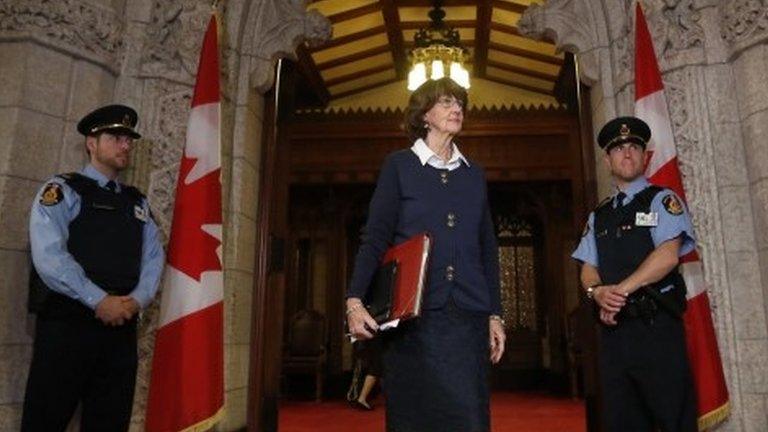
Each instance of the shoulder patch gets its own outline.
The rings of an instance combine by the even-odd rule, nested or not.
[[[683,206],[679,199],[673,194],[668,194],[662,199],[662,203],[666,211],[670,214],[675,215],[679,215],[683,213]]]
[[[46,206],[52,206],[57,204],[61,202],[64,197],[63,190],[60,184],[52,182],[49,182],[45,187],[43,191],[39,200],[39,204]]]

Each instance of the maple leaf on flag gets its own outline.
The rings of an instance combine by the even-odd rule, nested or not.
[[[198,281],[202,272],[222,270],[221,260],[217,251],[222,241],[205,230],[206,225],[222,225],[221,200],[220,168],[211,171],[187,185],[184,180],[198,161],[185,155],[182,158],[177,186],[175,206],[168,252],[168,263],[181,272]]]

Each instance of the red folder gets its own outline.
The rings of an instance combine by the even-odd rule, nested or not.
[[[389,249],[385,254],[382,261],[382,267],[393,261],[397,262],[397,269],[392,289],[390,310],[388,321],[412,319],[419,316],[421,312],[422,301],[426,282],[426,275],[431,243],[431,239],[427,233],[422,233],[412,237],[404,242]]]

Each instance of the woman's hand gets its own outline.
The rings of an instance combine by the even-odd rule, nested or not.
[[[364,340],[373,338],[374,334],[378,329],[378,325],[368,312],[360,299],[356,298],[348,298],[346,302],[346,315],[348,327],[351,336],[359,340]]]
[[[499,316],[491,316],[489,319],[489,331],[490,353],[490,359],[493,364],[495,364],[499,362],[505,350],[505,342],[506,336],[503,323]]]

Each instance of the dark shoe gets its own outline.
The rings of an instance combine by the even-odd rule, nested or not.
[[[368,404],[361,402],[357,400],[354,400],[350,402],[351,406],[356,409],[365,411],[369,411],[373,410],[373,407]]]

